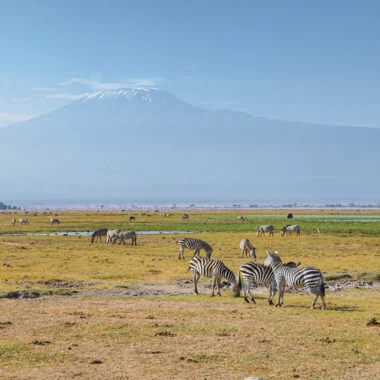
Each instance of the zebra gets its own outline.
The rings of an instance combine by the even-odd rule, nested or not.
[[[250,254],[251,258],[256,258],[255,249],[250,242],[249,239],[242,239],[240,243],[240,248],[242,251],[242,257],[248,257],[248,253]]]
[[[19,223],[21,224],[25,224],[23,225],[29,224],[29,222],[27,218],[23,219],[19,219]]]
[[[200,252],[201,249],[205,250],[207,258],[210,258],[212,253],[212,248],[208,243],[203,241],[199,239],[191,238],[184,237],[177,241],[176,243],[180,245],[179,252],[178,250],[179,259],[184,259],[184,249],[186,248],[190,249],[195,250],[193,257],[197,255],[199,256]]]
[[[284,236],[286,234],[292,235],[293,232],[296,232],[296,235],[299,236],[300,234],[300,227],[297,225],[287,225],[282,228],[282,231],[281,236]]]
[[[50,222],[53,226],[53,224],[60,224],[60,221],[58,219],[52,218],[51,220],[50,218]]]
[[[262,236],[262,235],[265,236],[265,233],[268,232],[269,232],[269,236],[273,236],[274,234],[274,227],[271,225],[263,225],[259,227],[256,232],[257,237]]]
[[[110,243],[113,244],[116,237],[120,232],[120,229],[116,229],[112,230],[108,230],[106,236],[105,242],[106,244]]]
[[[240,293],[241,286],[240,277],[236,277],[232,271],[228,268],[225,265],[222,261],[205,257],[193,257],[190,262],[188,270],[192,271],[194,283],[194,294],[199,295],[198,291],[197,286],[200,276],[202,275],[206,277],[212,277],[212,292],[211,296],[215,296],[215,288],[217,288],[217,293],[220,297],[220,282],[222,278],[226,278],[232,285],[233,293],[235,297],[239,297]]]
[[[183,220],[187,220],[188,222],[189,218],[189,214],[183,214],[182,219]]]
[[[268,301],[269,305],[273,304],[273,299],[277,290],[276,284],[273,273],[272,269],[262,264],[251,262],[240,265],[239,276],[243,277],[244,286],[243,290],[244,294],[244,300],[249,303],[247,292],[249,294],[253,303],[256,304],[255,300],[250,290],[253,284],[270,284],[270,289]],[[296,268],[300,265],[300,262],[297,264],[293,262],[288,263],[284,265],[289,267]]]
[[[13,217],[11,224],[14,226],[16,223],[16,219],[14,218]]]
[[[99,238],[101,242],[102,240],[102,236],[105,237],[107,236],[108,229],[107,228],[103,228],[101,229],[95,230],[91,236],[91,243],[94,243],[96,237],[96,242]]]
[[[276,286],[279,290],[278,303],[275,305],[280,307],[283,305],[283,301],[285,289],[286,286],[305,287],[310,292],[315,295],[315,299],[313,300],[311,308],[314,309],[316,303],[319,297],[321,297],[322,303],[322,309],[326,309],[325,296],[325,285],[323,280],[323,276],[320,270],[314,267],[310,266],[299,269],[297,268],[290,268],[283,265],[277,251],[274,253],[267,251],[267,257],[264,263],[265,266],[270,267],[273,271]]]
[[[248,221],[248,218],[244,216],[239,216],[238,219],[240,221],[245,222],[243,221]]]
[[[121,240],[119,241],[119,245],[120,245],[122,241],[125,246],[125,240],[130,239],[131,239],[132,243],[131,245],[136,245],[136,243],[137,237],[135,232],[133,231],[121,231],[123,232],[119,232],[113,240],[112,243],[113,245],[117,240]]]

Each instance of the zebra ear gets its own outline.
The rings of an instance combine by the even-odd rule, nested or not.
[[[277,250],[273,253],[278,254],[278,250]]]

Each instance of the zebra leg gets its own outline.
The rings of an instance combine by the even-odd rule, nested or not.
[[[217,278],[216,283],[217,281],[217,289],[218,289],[217,293],[220,297],[221,295],[220,290],[220,286],[221,278]]]
[[[312,292],[316,295],[315,297],[311,307],[312,311],[313,309],[314,311],[315,305],[319,297],[319,293],[317,292]]]
[[[178,252],[179,257],[180,261],[182,259],[184,259],[184,255],[183,253],[184,249],[181,245],[180,248]]]
[[[273,299],[277,291],[276,283],[273,279],[270,285],[270,291],[268,301],[268,303],[270,306],[273,305]]]
[[[276,305],[276,307],[281,307],[283,303],[283,295],[285,288],[285,284],[281,283],[280,283],[276,285],[278,285],[278,293],[279,291],[278,297],[278,301]]]
[[[194,294],[198,295],[199,293],[198,294],[197,284],[200,277],[200,274],[196,272],[193,274],[194,288]]]
[[[249,291],[249,287],[245,284],[243,290],[243,294],[245,302],[250,303],[247,296],[247,291],[250,295]],[[252,299],[252,296],[251,297]]]

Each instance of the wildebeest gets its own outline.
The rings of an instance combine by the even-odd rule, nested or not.
[[[288,219],[292,219],[293,218],[293,214],[292,213],[288,213],[287,217]]]
[[[285,234],[292,235],[293,232],[295,232],[297,236],[300,235],[300,227],[297,225],[287,225],[282,228],[282,231],[281,236],[284,236]]]
[[[269,236],[273,236],[274,234],[274,227],[271,225],[263,225],[259,227],[256,232],[257,237],[262,236],[262,235],[265,236],[265,233],[268,232],[269,232]]]
[[[55,224],[60,224],[60,221],[59,220],[55,218],[51,218],[50,221],[50,222],[52,225]]]
[[[246,239],[242,239],[240,243],[240,248],[242,251],[242,257],[248,257],[248,253],[250,254],[251,258],[256,258],[255,249],[250,242],[249,239],[245,238]]]
[[[189,218],[189,214],[183,214],[182,219],[183,220],[188,220]]]
[[[129,219],[129,221],[135,221],[135,216],[130,216]]]

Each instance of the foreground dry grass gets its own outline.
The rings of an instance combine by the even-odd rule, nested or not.
[[[379,371],[379,327],[365,325],[372,318],[380,319],[379,288],[365,289],[348,289],[338,292],[327,292],[327,311],[310,311],[311,295],[285,294],[285,308],[270,308],[266,302],[266,294],[257,295],[257,305],[247,305],[227,291],[220,297],[212,298],[205,294],[197,297],[187,293],[192,291],[191,274],[186,272],[190,253],[186,250],[187,260],[179,261],[177,257],[177,235],[139,235],[137,247],[90,244],[88,238],[47,236],[0,236],[0,293],[22,290],[57,294],[30,300],[0,299],[0,378],[38,379],[43,378],[141,379],[165,379],[169,377],[181,379],[242,379],[249,376],[278,379],[298,378],[377,379]],[[321,268],[325,275],[344,272],[355,278],[361,273],[379,274],[380,237],[303,234],[299,237],[281,238],[278,234],[271,238],[256,238],[253,231],[193,234],[213,244],[213,257],[221,259],[235,272],[246,259],[240,258],[239,241],[248,236],[256,247],[260,262],[264,259],[266,249],[279,250],[284,260],[302,261],[302,265],[313,265]],[[123,217],[119,213],[88,216],[78,213],[67,213],[66,217],[72,225],[116,225]],[[144,285],[169,290],[178,289],[180,280],[183,294],[148,297],[120,296],[120,291]],[[34,224],[26,227],[29,232],[47,222],[38,216]],[[9,228],[8,214],[2,218],[4,231]],[[73,289],[80,292],[71,296],[57,295],[70,293]],[[211,283],[208,278],[203,284]]]
[[[6,300],[1,303],[1,314],[0,377],[5,378],[61,378],[164,379],[168,378],[189,379],[242,379],[249,376],[259,376],[265,379],[283,379],[297,377],[308,379],[330,378],[335,379],[376,379],[379,372],[379,359],[378,348],[380,343],[378,327],[365,326],[368,320],[379,313],[378,292],[352,290],[329,295],[329,309],[325,311],[317,310],[313,312],[304,305],[310,301],[310,297],[287,295],[286,299],[289,306],[282,309],[268,307],[262,297],[256,306],[244,305],[240,301],[224,295],[219,298],[187,296],[145,298],[115,297],[52,297],[26,301]]]

